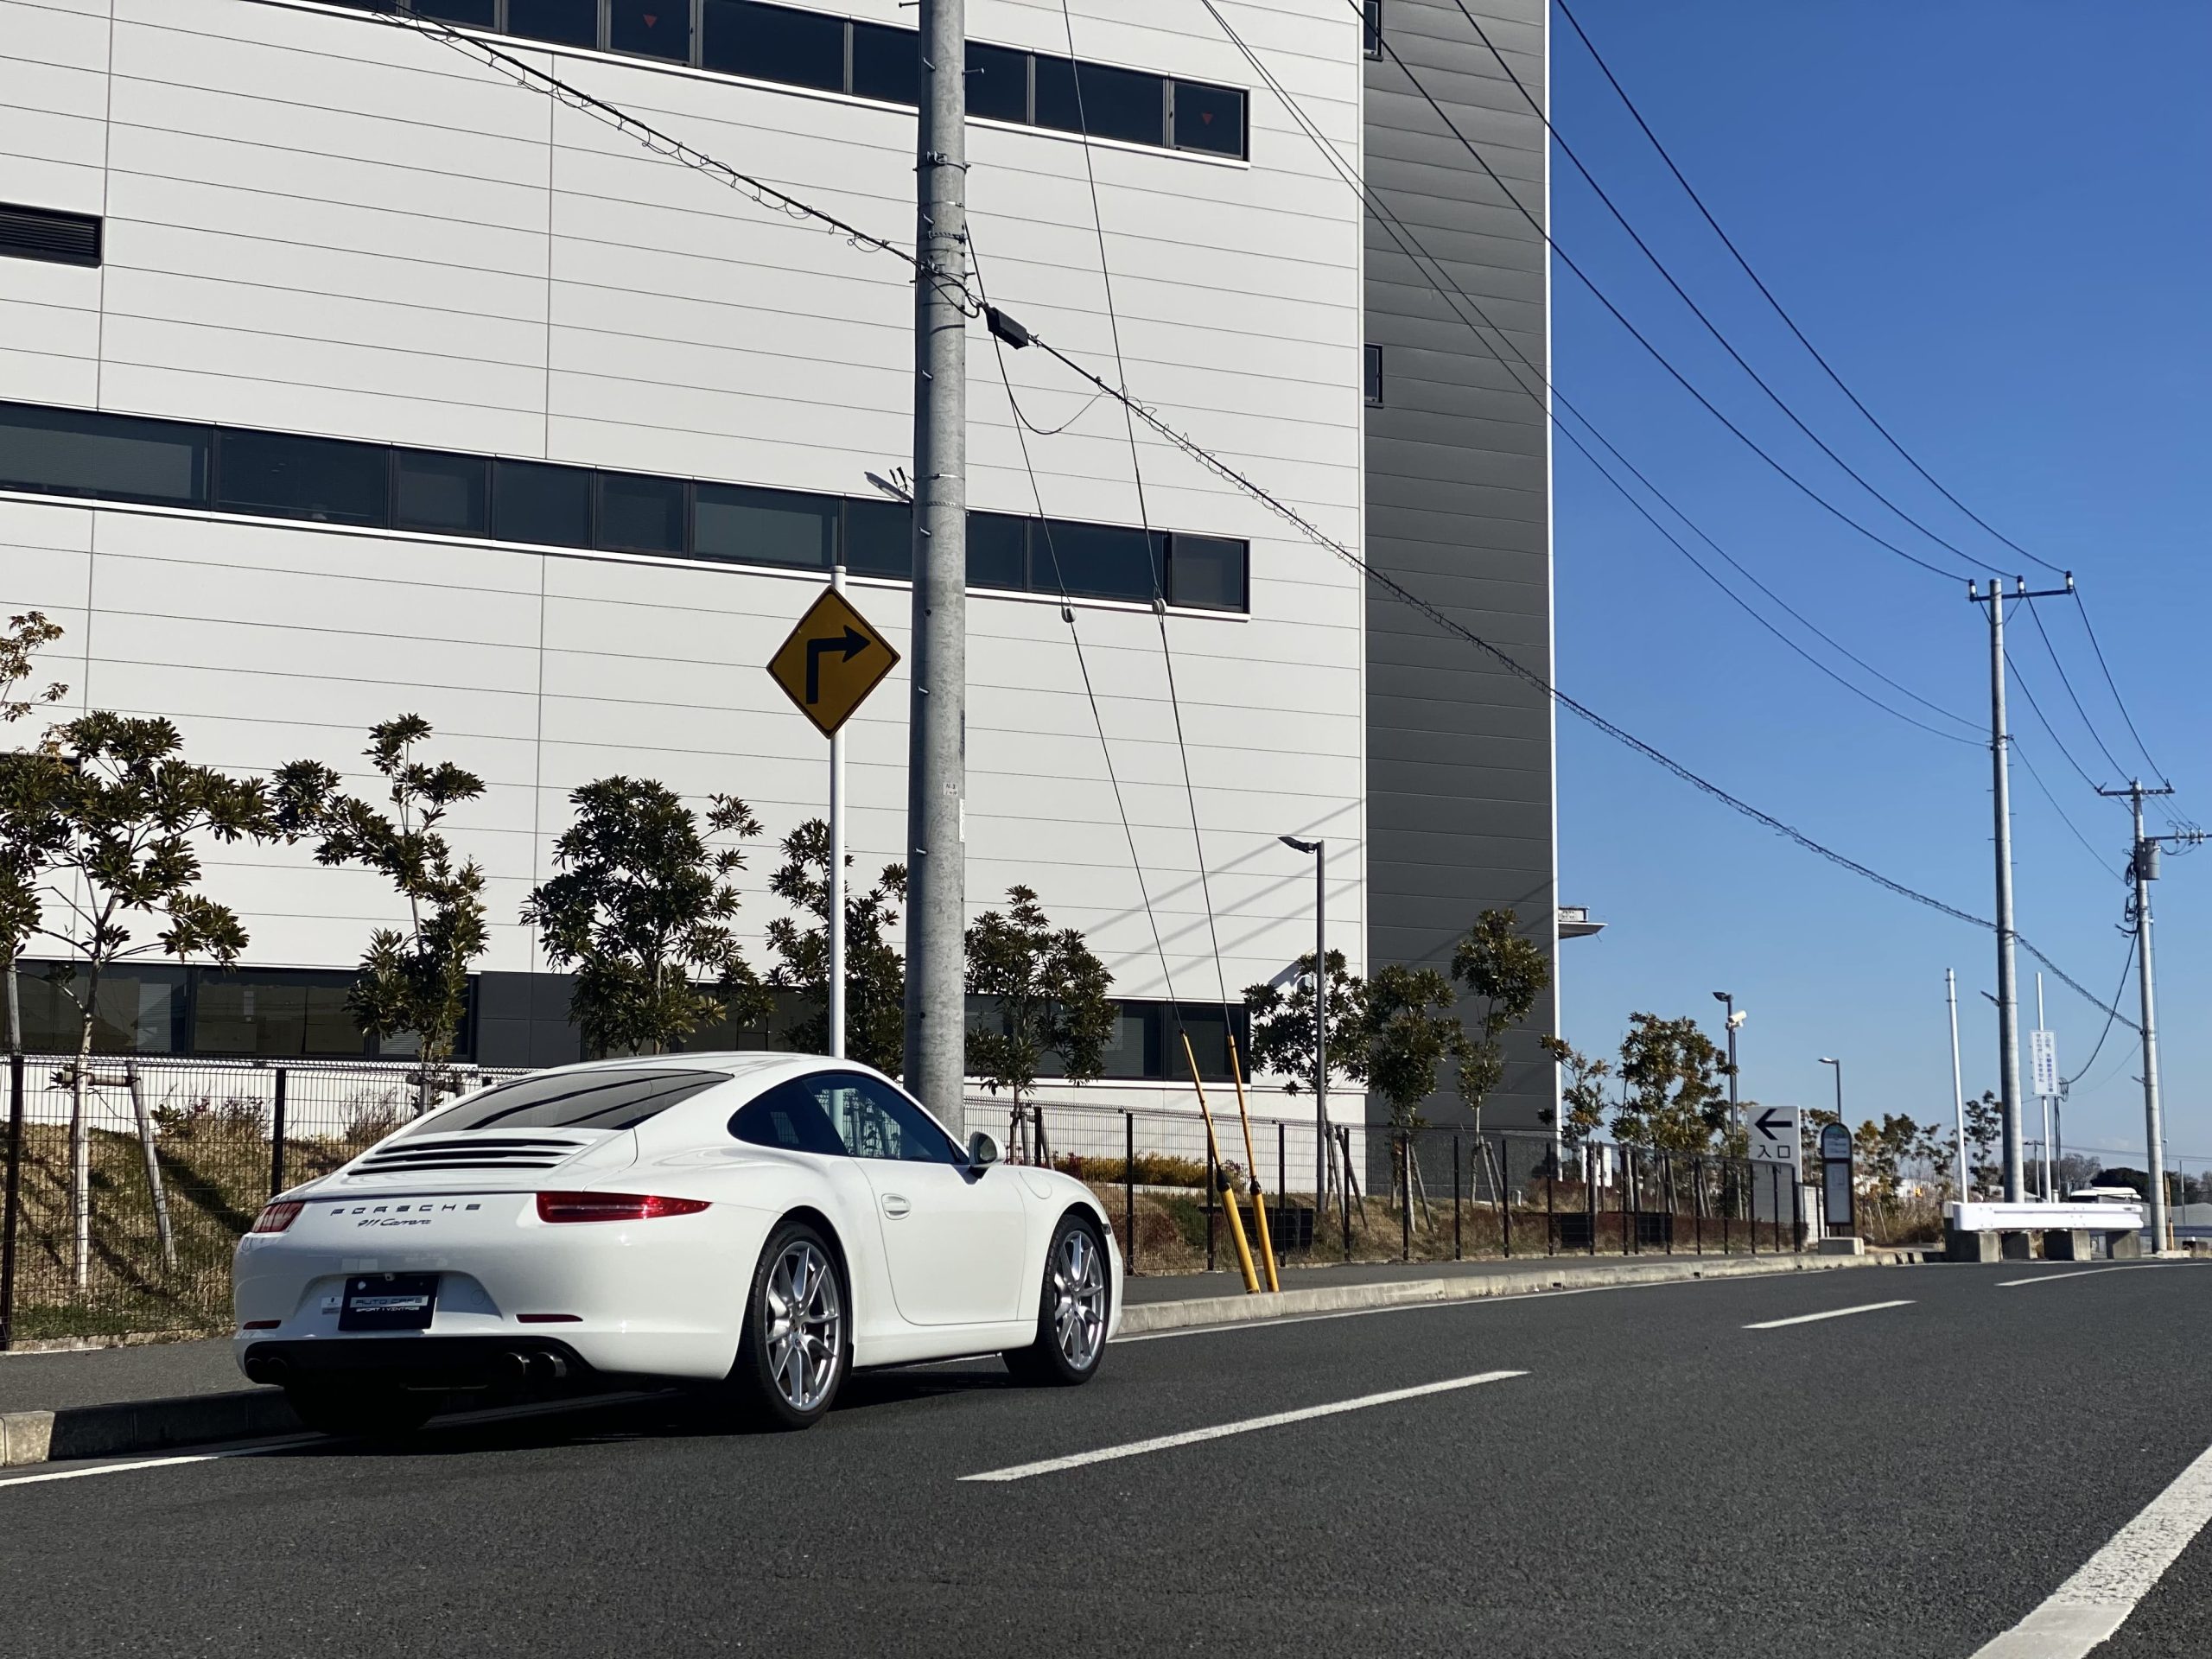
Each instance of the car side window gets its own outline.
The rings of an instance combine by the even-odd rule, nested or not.
[[[878,1081],[858,1074],[825,1073],[804,1079],[804,1086],[818,1103],[847,1153],[855,1157],[910,1162],[961,1164],[966,1161],[952,1141],[921,1109],[899,1091]]]
[[[728,1130],[739,1141],[828,1156],[845,1156],[846,1146],[831,1124],[816,1093],[800,1084],[787,1082],[772,1088],[740,1109],[731,1118]]]

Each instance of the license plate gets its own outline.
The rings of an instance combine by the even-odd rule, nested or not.
[[[340,1331],[393,1331],[428,1329],[434,1315],[438,1275],[426,1274],[371,1274],[351,1277],[346,1281],[338,1325]]]

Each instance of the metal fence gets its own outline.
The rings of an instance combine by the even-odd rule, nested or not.
[[[418,1072],[409,1065],[213,1062],[95,1056],[85,1078],[80,1114],[73,1057],[30,1055],[10,1059],[4,1190],[0,1190],[0,1349],[49,1338],[228,1329],[230,1260],[237,1240],[273,1192],[338,1167],[417,1110]],[[445,1086],[471,1088],[518,1073],[457,1068]]]
[[[1284,1262],[1424,1260],[1567,1254],[1746,1254],[1803,1250],[1818,1236],[1817,1218],[1786,1165],[1592,1142],[1562,1147],[1548,1134],[1433,1128],[1402,1132],[1382,1126],[1335,1124],[1324,1138],[1313,1119],[1250,1118],[1249,1153],[1244,1120],[1216,1104],[1214,1151],[1197,1112],[1043,1103],[1017,1113],[1004,1100],[969,1100],[971,1124],[996,1109],[1013,1158],[1052,1165],[1086,1181],[1106,1206],[1132,1271],[1169,1272],[1233,1265],[1226,1191],[1236,1189],[1248,1245],[1256,1249],[1249,1188],[1260,1186],[1275,1252]]]
[[[1591,1143],[1560,1150],[1548,1135],[1332,1124],[1324,1135],[1312,1116],[1239,1116],[1234,1099],[1214,1099],[1215,1140],[1191,1103],[1131,1109],[1061,1100],[1013,1107],[1001,1096],[968,1101],[968,1122],[1000,1132],[1014,1160],[1052,1165],[1087,1182],[1106,1209],[1133,1272],[1166,1273],[1236,1266],[1233,1240],[1240,1224],[1257,1255],[1254,1186],[1263,1197],[1269,1244],[1281,1262],[1426,1260],[1567,1254],[1733,1253],[1802,1249],[1818,1229],[1783,1166]],[[29,1055],[11,1062],[0,1229],[0,1349],[46,1338],[228,1329],[230,1262],[236,1242],[271,1194],[340,1166],[416,1111],[420,1074],[408,1064],[221,1062],[97,1056],[84,1079],[81,1114],[73,1058]],[[524,1074],[463,1067],[445,1082],[464,1089]]]

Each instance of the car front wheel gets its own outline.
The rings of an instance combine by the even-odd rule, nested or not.
[[[1062,1217],[1048,1250],[1040,1294],[1037,1339],[1027,1348],[1006,1351],[1002,1357],[1017,1381],[1034,1386],[1075,1386],[1087,1382],[1096,1371],[1103,1358],[1110,1311],[1110,1284],[1105,1252],[1096,1226],[1078,1212]]]

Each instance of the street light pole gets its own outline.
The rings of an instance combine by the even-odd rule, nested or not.
[[[1715,990],[1713,996],[1723,1003],[1726,1009],[1725,1023],[1729,1073],[1730,1121],[1732,1132],[1741,1134],[1742,1128],[1737,1061],[1737,1032],[1740,1020],[1734,1008],[1732,992]]]
[[[1316,1101],[1317,1127],[1315,1185],[1316,1224],[1325,1206],[1325,1191],[1328,1134],[1327,1076],[1328,985],[1325,941],[1325,840],[1317,839],[1308,842],[1286,834],[1278,839],[1296,850],[1313,855],[1315,861],[1315,991],[1313,1089]]]
[[[1844,1105],[1842,1076],[1842,1062],[1839,1058],[1820,1057],[1820,1063],[1834,1068],[1834,1087],[1835,1111],[1839,1123],[1844,1123]]]

